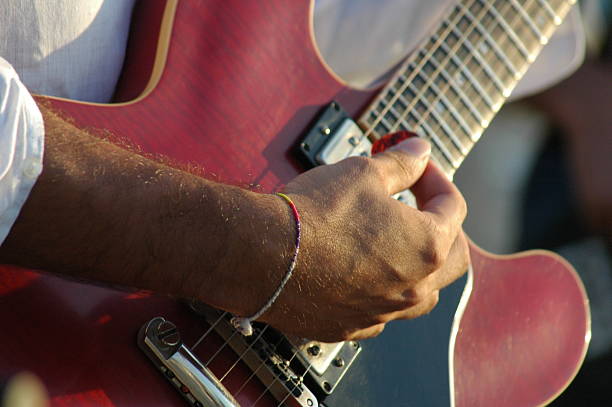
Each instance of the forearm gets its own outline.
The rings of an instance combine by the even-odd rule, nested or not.
[[[273,196],[258,194],[236,187],[218,184],[145,158],[81,131],[42,106],[46,130],[44,168],[7,240],[0,248],[0,261],[117,285],[147,289],[182,297],[193,297],[240,314],[249,313],[265,302],[270,281],[280,281],[291,244],[290,218],[282,202]],[[248,275],[258,276],[245,280]]]

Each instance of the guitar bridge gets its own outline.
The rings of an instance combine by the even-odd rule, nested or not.
[[[307,358],[298,354],[298,350],[294,350],[292,359],[284,355],[288,342],[284,339],[271,341],[271,337],[281,335],[269,329],[271,335],[263,335],[269,327],[258,324],[253,335],[247,338],[237,333],[228,321],[230,316],[211,309],[206,311],[208,317],[217,319],[212,323],[215,331],[252,371],[252,376],[257,377],[272,397],[276,399],[280,406],[305,407],[319,407],[318,399],[308,387],[304,381],[314,382],[310,379],[304,380],[311,366],[305,367],[299,362]],[[210,369],[187,347],[183,343],[175,325],[161,317],[156,317],[145,324],[141,329],[138,336],[138,345],[172,385],[177,389],[189,405],[196,407],[237,407],[241,406]],[[326,391],[330,392],[335,385],[325,380]],[[309,348],[304,348],[305,353],[309,353]],[[338,380],[342,376],[336,374]]]
[[[197,313],[203,316],[214,329],[238,355],[245,355],[245,362],[251,369],[255,369],[263,364],[288,368],[288,372],[281,372],[280,376],[282,380],[287,375],[294,378],[293,383],[298,382],[304,385],[303,389],[320,401],[333,392],[363,348],[356,341],[333,343],[325,343],[287,336],[264,324],[255,322],[253,335],[246,337],[235,333],[237,332],[230,322],[231,315],[221,312],[202,303],[196,302],[191,304],[191,308]],[[265,384],[270,378],[263,377],[259,379]],[[309,407],[317,404],[310,404],[306,402]],[[273,368],[277,376],[280,374]],[[292,389],[296,394],[300,392]]]

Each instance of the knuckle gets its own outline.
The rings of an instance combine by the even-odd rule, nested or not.
[[[405,291],[405,296],[407,304],[407,308],[421,303],[424,301],[426,301],[430,293],[428,289],[422,285],[417,285],[412,287]]]
[[[440,269],[444,264],[446,260],[447,255],[442,248],[441,239],[434,235],[427,243],[423,249],[421,254],[422,260],[426,269],[430,272]]]

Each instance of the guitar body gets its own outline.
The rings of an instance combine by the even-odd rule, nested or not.
[[[41,98],[81,127],[139,149],[145,155],[165,157],[175,164],[215,180],[273,192],[304,170],[293,154],[294,147],[322,107],[335,99],[353,116],[363,109],[376,92],[356,91],[345,86],[326,69],[312,41],[312,6],[309,1],[178,0],[149,0],[137,7],[123,76],[116,97],[127,102],[108,105],[82,103],[52,98]],[[457,405],[537,406],[546,404],[569,384],[584,358],[590,332],[588,305],[583,287],[570,265],[552,253],[536,252],[504,257],[490,255],[471,245],[472,269],[469,274],[443,291],[440,304],[430,315],[416,320],[391,323],[380,337],[363,342],[363,351],[333,394],[324,402],[329,406],[422,406]],[[5,324],[0,334],[0,378],[25,369],[38,374],[49,389],[53,406],[180,406],[186,404],[136,346],[136,334],[143,323],[160,314],[177,324],[187,345],[191,345],[208,326],[179,302],[145,293],[129,293],[67,281],[50,275],[4,267],[0,269],[0,316]],[[251,374],[248,368],[240,363],[223,382],[230,392],[236,392]],[[251,406],[266,389],[255,379],[236,396],[242,406]],[[224,372],[238,357],[230,350],[224,349],[210,366],[213,372]],[[220,347],[221,339],[211,334],[195,352],[204,361]],[[278,403],[266,396],[257,402],[257,406],[274,406]]]

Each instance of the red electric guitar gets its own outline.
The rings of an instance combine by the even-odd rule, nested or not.
[[[0,378],[26,369],[39,375],[49,389],[52,406],[270,406],[499,406],[541,406],[551,401],[569,384],[583,361],[590,334],[588,301],[579,278],[569,264],[553,253],[534,251],[511,256],[492,256],[471,244],[472,265],[468,274],[442,292],[440,303],[432,313],[416,320],[391,323],[380,337],[360,343],[325,344],[288,337],[259,324],[253,336],[245,339],[231,330],[224,313],[143,293],[127,293],[68,281],[48,275],[6,267],[0,268]],[[312,38],[312,2],[304,0],[142,0],[136,6],[126,62],[117,93],[118,103],[103,105],[44,98],[80,127],[111,133],[140,147],[144,153],[165,156],[178,163],[195,163],[222,180],[243,185],[256,184],[266,191],[274,191],[310,166],[332,162],[350,155],[369,153],[371,141],[398,129],[413,130],[433,143],[433,158],[451,177],[510,92],[570,8],[571,0],[460,0],[383,89],[363,92],[348,88],[323,64]]]

